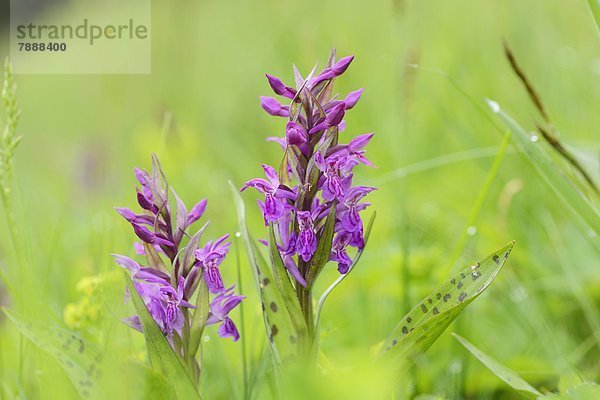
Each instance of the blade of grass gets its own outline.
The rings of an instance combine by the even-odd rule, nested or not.
[[[469,236],[468,233],[469,228],[475,225],[498,173],[501,164],[512,135],[508,130],[504,136],[502,142],[491,167],[471,209],[468,216],[466,225],[462,232],[446,267],[445,274],[448,274],[454,267],[464,250]]]
[[[588,0],[589,9],[590,9],[593,18],[596,24],[596,26],[599,32],[600,32],[600,0]]]
[[[518,148],[524,153],[534,169],[560,200],[567,209],[571,210],[576,217],[594,231],[597,236],[600,235],[600,214],[596,208],[587,200],[561,172],[560,170],[540,147],[530,140],[529,136],[521,126],[511,117],[500,109],[499,104],[488,99],[488,104],[494,113],[496,113],[512,133]]]
[[[245,328],[244,307],[244,301],[239,306],[241,338],[241,354],[243,374],[243,400],[250,400],[250,391],[248,385],[248,379],[247,356],[246,336],[247,332]],[[241,265],[239,239],[241,235],[239,232],[236,232],[234,242],[236,257],[236,266],[238,282],[238,287],[239,293],[244,293],[242,279]]]
[[[543,394],[523,379],[516,373],[486,354],[462,337],[455,333],[453,335],[468,351],[491,371],[495,375],[511,387],[527,398],[535,398]]]

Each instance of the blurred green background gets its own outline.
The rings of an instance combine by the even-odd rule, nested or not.
[[[539,387],[555,390],[560,378],[579,372],[589,381],[600,377],[600,297],[599,240],[578,228],[529,165],[510,148],[458,261],[452,257],[502,138],[483,99],[491,97],[532,132],[540,118],[503,56],[501,41],[506,39],[539,91],[563,141],[585,160],[593,176],[598,179],[600,39],[584,0],[509,0],[495,2],[412,0],[334,1],[153,1],[151,76],[17,75],[19,101],[23,111],[19,132],[25,137],[16,154],[13,201],[27,263],[19,270],[4,223],[0,231],[0,266],[11,285],[0,290],[0,301],[29,315],[64,324],[64,308],[86,296],[76,286],[83,278],[117,271],[109,253],[132,254],[133,232],[111,207],[135,204],[133,166],[150,168],[150,153],[157,152],[172,186],[187,204],[208,198],[209,237],[236,232],[236,218],[228,179],[238,186],[261,173],[260,163],[278,164],[282,153],[277,145],[265,142],[266,136],[283,135],[284,123],[260,110],[258,95],[271,95],[264,72],[293,83],[292,64],[307,73],[317,61],[322,67],[331,48],[357,57],[347,73],[335,83],[339,93],[365,87],[363,98],[347,116],[346,138],[372,131],[377,133],[366,153],[378,168],[364,168],[355,174],[358,182],[381,188],[370,199],[378,215],[368,248],[356,272],[330,296],[322,318],[323,363],[335,371],[315,378],[299,377],[297,398],[383,398],[384,373],[365,367],[364,360],[407,311],[457,267],[469,265],[515,238],[517,244],[507,266],[490,289],[451,327]],[[395,397],[432,393],[452,399],[509,399],[518,396],[470,356],[449,334],[445,334],[420,361]],[[20,391],[22,398],[66,398],[77,395],[56,363],[27,342],[21,343],[17,331],[6,318],[0,317],[0,393],[7,398]],[[106,341],[105,350],[127,358],[143,358],[143,338],[118,321],[132,312],[123,302],[124,283],[120,277],[97,301],[100,316],[78,328],[85,335]],[[211,399],[237,398],[241,390],[240,344],[218,339],[214,327],[207,330],[203,386]],[[247,296],[245,334],[252,359],[258,359],[266,344],[254,285],[242,251],[243,289]],[[253,236],[265,236],[254,194],[245,194]],[[234,253],[221,269],[228,282],[237,280]],[[68,14],[71,3],[63,0],[49,10]],[[332,266],[319,282],[324,287],[337,276]],[[0,55],[7,55],[7,30],[0,40]],[[269,389],[258,385],[256,393],[268,393]],[[128,386],[126,379],[113,385]]]

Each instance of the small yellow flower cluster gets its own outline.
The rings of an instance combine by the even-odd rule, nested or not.
[[[66,325],[72,329],[81,329],[89,327],[97,322],[101,316],[104,308],[102,297],[104,290],[118,283],[120,276],[117,270],[109,273],[103,273],[98,275],[81,278],[76,287],[77,291],[81,296],[77,302],[67,304],[63,313],[63,318]]]

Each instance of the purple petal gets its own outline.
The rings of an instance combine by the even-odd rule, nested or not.
[[[137,200],[140,207],[144,209],[152,212],[154,213],[158,212],[156,207],[150,200],[150,199],[145,196],[142,192],[138,191],[137,194]]]
[[[275,116],[288,117],[289,115],[289,110],[287,106],[283,106],[275,99],[271,97],[261,96],[260,98],[261,102],[261,106],[265,111],[271,115]]]
[[[209,290],[212,293],[218,293],[224,289],[223,282],[219,271],[217,267],[212,266],[205,268],[204,276]]]
[[[123,318],[122,321],[129,326],[139,331],[139,332],[143,332],[142,329],[140,320],[138,316],[130,316],[132,317]]]
[[[286,91],[285,88],[286,90],[285,84],[278,78],[269,74],[265,74],[268,80],[269,84],[275,93],[279,95],[284,95]]]
[[[221,325],[218,330],[218,334],[222,337],[224,338],[228,337],[232,337],[234,342],[238,340],[239,338],[239,333],[236,326],[235,325],[232,320],[228,317],[223,321]]]
[[[136,223],[132,223],[133,228],[136,235],[143,241],[150,244],[154,243],[156,239],[156,235],[149,230],[149,229],[142,225],[140,225]]]
[[[195,222],[199,219],[201,218],[205,211],[207,206],[207,200],[203,199],[193,207],[190,211],[187,216],[187,224],[188,226]]]
[[[349,142],[348,146],[348,150],[352,153],[356,152],[359,150],[363,149],[370,141],[374,135],[374,133],[368,133],[366,134],[360,135],[354,138]]]
[[[286,126],[286,134],[287,144],[299,146],[307,142],[308,136],[305,128],[301,125],[293,121],[289,121]]]
[[[131,274],[133,275],[139,272],[141,268],[141,266],[135,261],[128,257],[122,255],[114,254],[113,255],[114,259],[117,264],[122,267],[130,271]]]
[[[308,286],[307,285],[306,281],[299,271],[295,262],[293,258],[289,256],[285,257],[284,258],[284,264],[286,268],[290,273],[296,280],[296,281],[304,287]]]
[[[272,188],[274,188],[278,187],[280,182],[279,179],[278,175],[276,171],[273,167],[266,164],[262,164],[262,167],[269,181],[271,182]]]
[[[346,103],[342,102],[336,106],[327,114],[326,121],[329,127],[330,126],[337,126],[342,120],[345,114],[345,104]]]
[[[243,191],[250,187],[257,189],[260,192],[265,193],[269,193],[272,189],[271,183],[261,178],[256,178],[246,182],[246,184],[239,191]]]
[[[345,105],[347,110],[353,108],[359,100],[364,90],[363,88],[362,88],[355,91],[349,93],[344,100]]]
[[[115,210],[124,218],[128,221],[131,222],[135,220],[136,220],[136,214],[131,210],[127,208],[121,208],[115,207]]]
[[[348,56],[341,59],[334,65],[332,69],[334,73],[338,76],[344,73],[347,69],[354,58],[353,54],[352,56]]]

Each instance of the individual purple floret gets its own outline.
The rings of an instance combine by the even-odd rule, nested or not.
[[[362,201],[365,196],[376,188],[353,185],[353,170],[358,164],[373,165],[365,156],[365,147],[373,137],[373,133],[358,135],[341,145],[340,131],[344,130],[346,112],[355,106],[363,93],[363,88],[356,90],[341,98],[333,93],[333,81],[347,70],[353,60],[353,56],[345,57],[337,61],[333,52],[326,67],[316,75],[314,69],[305,79],[295,69],[295,87],[288,86],[280,79],[271,75],[266,75],[269,84],[277,96],[281,96],[281,101],[270,97],[261,97],[261,106],[270,115],[288,118],[283,137],[267,139],[279,142],[285,152],[280,169],[262,165],[268,180],[260,178],[250,180],[240,189],[254,188],[264,195],[264,202],[259,201],[266,225],[272,224],[275,229],[278,249],[286,268],[300,286],[305,288],[314,265],[313,260],[319,244],[324,237],[326,224],[330,215],[335,218],[329,258],[338,264],[338,272],[346,274],[353,263],[347,249],[354,248],[361,252],[364,245],[364,231],[361,213],[369,204]]]
[[[206,324],[214,324],[217,320],[223,322],[218,331],[220,336],[238,339],[239,335],[232,320],[228,316],[229,312],[243,300],[244,296],[233,295],[233,287],[225,289],[219,269],[229,250],[228,234],[199,248],[198,244],[206,224],[183,246],[184,239],[190,237],[186,232],[190,226],[200,219],[206,210],[207,204],[206,200],[201,200],[188,212],[184,204],[173,190],[171,191],[176,203],[175,211],[171,207],[167,183],[157,158],[154,156],[152,173],[136,168],[135,175],[140,185],[136,190],[137,201],[142,210],[138,213],[126,208],[116,208],[117,212],[129,222],[140,242],[134,243],[135,253],[146,257],[147,267],[126,256],[114,255],[116,263],[128,271],[136,289],[155,321],[176,351],[182,353],[190,347],[184,344],[190,338],[184,332],[189,332],[192,319],[190,313],[195,312],[196,306],[190,302],[199,288],[203,288],[213,294],[214,298],[210,304],[211,312],[207,317]],[[127,319],[128,324],[141,331],[140,317],[135,316]]]

